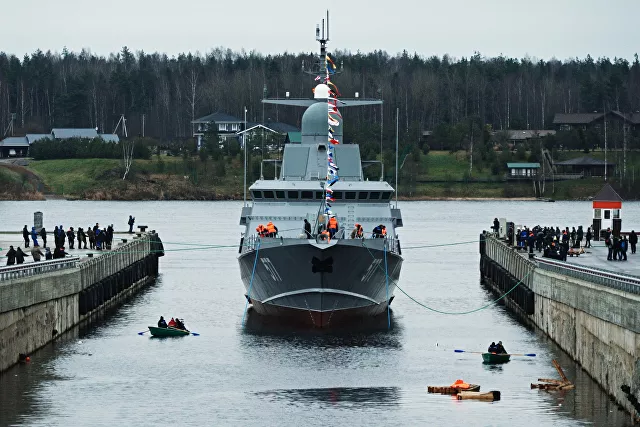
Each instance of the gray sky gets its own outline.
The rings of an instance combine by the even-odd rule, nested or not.
[[[457,58],[479,52],[485,56],[503,55],[520,58],[526,55],[542,59],[594,56],[623,57],[631,60],[640,47],[640,0],[386,0],[328,0],[322,1],[296,0],[182,0],[20,0],[3,2],[0,23],[0,50],[21,56],[37,49],[59,51],[65,46],[74,52],[86,48],[100,56],[116,52],[126,45],[133,51],[162,52],[172,55],[188,51],[205,53],[216,47],[267,53],[316,51],[315,26],[322,19],[325,9],[330,9],[331,29],[330,50],[338,48],[366,52],[381,48],[392,54],[405,50],[425,56],[448,54]]]

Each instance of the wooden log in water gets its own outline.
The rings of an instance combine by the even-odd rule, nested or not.
[[[562,385],[566,384],[567,383],[561,380],[552,379],[542,378],[538,378],[538,382],[539,381],[543,383],[548,383]]]
[[[500,400],[501,394],[500,396],[500,391],[479,392],[467,391],[463,391],[457,394],[457,400],[474,400],[495,401]]]
[[[573,389],[575,386],[571,383],[565,383],[561,384],[531,384],[531,389],[552,390],[566,390]]]
[[[428,386],[428,393],[438,393],[442,394],[453,395],[457,394],[461,391],[459,388],[447,386]],[[473,391],[477,392],[480,391],[480,385],[470,384],[469,389],[463,391]]]
[[[565,383],[570,383],[569,379],[566,376],[563,371],[558,362],[555,359],[551,361],[558,372],[560,376]]]

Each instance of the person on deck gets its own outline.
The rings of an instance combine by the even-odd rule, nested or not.
[[[7,266],[14,265],[16,260],[16,252],[13,246],[10,246],[10,248],[7,253],[6,255],[7,257]]]
[[[372,238],[381,238],[382,236],[382,230],[381,225],[379,225],[375,227],[374,228],[372,231]]]
[[[507,354],[507,352],[503,345],[501,341],[500,340],[496,346],[496,351],[494,351],[498,354]]]
[[[360,238],[364,237],[363,236],[363,228],[360,224],[356,223],[351,233],[351,239]]]
[[[135,222],[135,218],[131,215],[130,214],[128,222],[129,228],[129,233],[133,233],[133,227]]]
[[[494,232],[496,235],[499,234],[500,226],[499,220],[496,218],[495,217],[493,221],[493,225],[492,230],[493,228]]]
[[[305,220],[304,218],[304,227],[305,237],[308,239],[312,238],[311,237],[311,225],[306,218]]]
[[[174,328],[176,327],[176,323],[174,319],[175,318],[171,318],[168,324],[168,327],[172,327]]]
[[[266,227],[267,229],[267,235],[272,238],[276,237],[277,233],[277,229],[273,223],[271,222],[273,221],[269,221]]]
[[[328,228],[331,238],[335,238],[334,237],[338,230],[338,222],[334,214],[329,218]]]
[[[30,255],[25,254],[20,247],[19,247],[16,252],[16,262],[18,265],[24,263],[24,258]]]
[[[490,353],[496,353],[496,346],[495,342],[492,342],[488,348],[487,352],[488,351]]]
[[[25,225],[22,231],[23,238],[25,243],[25,248],[29,247],[29,236],[30,234],[28,230],[27,229],[27,225]]]
[[[43,247],[46,247],[47,245],[47,233],[45,227],[42,227],[40,231],[40,237],[42,238],[43,242]]]
[[[167,328],[168,326],[163,316],[160,316],[160,319],[157,324],[159,328]]]
[[[33,258],[34,262],[36,262],[40,261],[43,256],[45,255],[41,250],[37,242],[34,242],[33,248],[31,250],[31,255]]]
[[[632,230],[629,236],[629,244],[631,251],[632,255],[636,253],[636,246],[638,241],[638,237],[634,230]]]

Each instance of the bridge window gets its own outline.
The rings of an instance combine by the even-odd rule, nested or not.
[[[283,199],[287,198],[285,196],[285,192],[283,191],[276,191],[276,197],[279,199]]]
[[[345,192],[345,199],[350,200],[355,200],[356,197],[356,193],[354,192]]]
[[[256,199],[261,199],[262,197],[262,191],[253,191],[253,198]]]
[[[288,198],[291,199],[297,199],[299,198],[299,194],[298,191],[288,191]]]
[[[333,198],[336,200],[341,200],[343,197],[343,193],[340,191],[334,191],[333,194]]]
[[[272,191],[264,191],[264,198],[267,199],[273,199],[274,197],[274,192]]]
[[[318,200],[322,200],[323,198],[323,192],[321,191],[316,191],[315,194],[315,199]]]
[[[369,199],[372,200],[376,200],[380,199],[380,192],[370,192]]]
[[[391,194],[393,193],[389,192],[383,192],[382,195],[382,200],[389,200],[391,198]]]
[[[301,194],[301,198],[304,199],[310,200],[313,199],[313,191],[302,191]]]

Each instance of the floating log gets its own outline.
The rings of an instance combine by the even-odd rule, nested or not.
[[[479,392],[467,391],[463,391],[457,394],[457,400],[466,400],[470,399],[474,400],[495,401],[500,400],[501,395],[499,391]]]
[[[566,376],[563,371],[558,362],[555,359],[551,361],[558,372],[560,376],[565,383],[570,383],[569,379]]]
[[[575,388],[575,387],[572,383],[554,384],[535,384],[531,383],[531,389],[553,390],[567,390]]]
[[[480,385],[473,384],[469,384],[470,388],[462,390],[460,388],[448,386],[428,386],[428,393],[438,393],[442,394],[453,395],[457,394],[462,391],[472,391],[476,392],[480,391]]]
[[[556,360],[552,360],[552,362],[557,371],[559,375],[562,379],[560,380],[543,378],[539,378],[538,380],[546,384],[531,384],[531,389],[554,390],[567,390],[572,389],[575,387],[569,380],[564,373],[562,369]]]
[[[566,384],[565,382],[561,380],[551,379],[542,378],[538,378],[538,382],[539,381],[543,383],[549,383],[553,384],[562,385]]]

